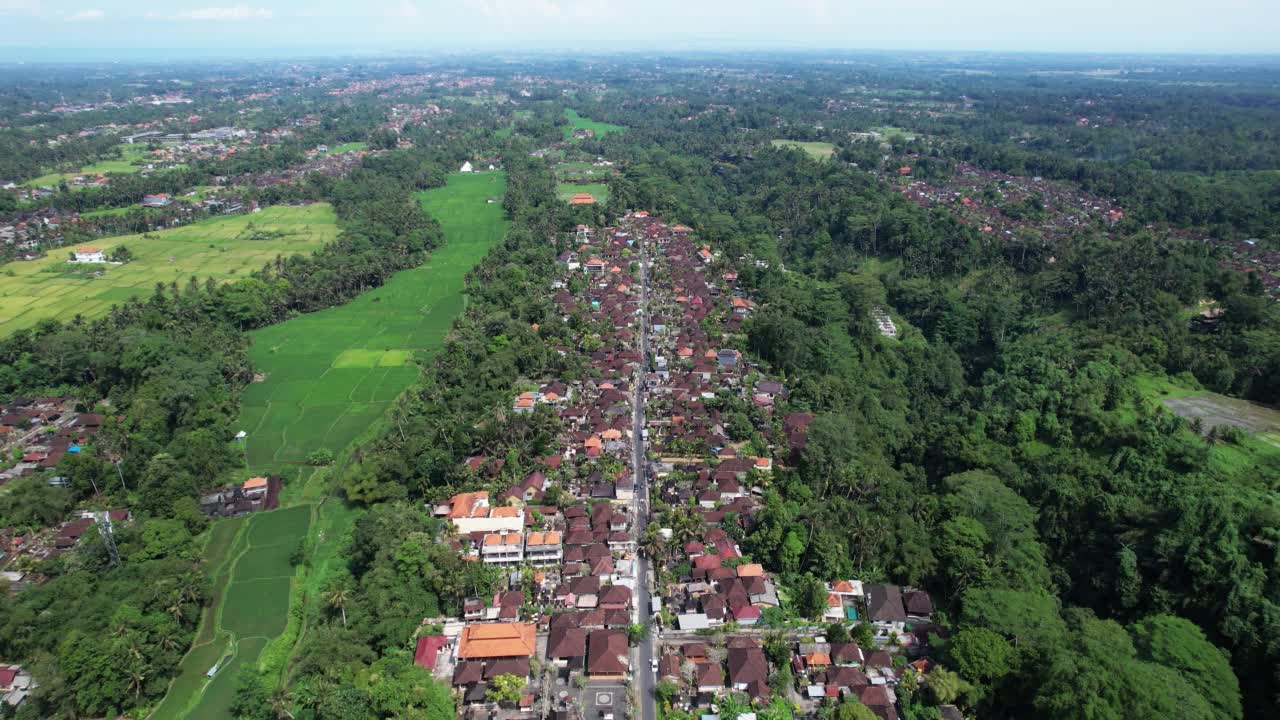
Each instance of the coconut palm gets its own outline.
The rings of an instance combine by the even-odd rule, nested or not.
[[[325,599],[328,606],[332,609],[336,609],[340,611],[344,629],[347,625],[346,608],[349,601],[349,591],[345,584],[339,583],[335,583],[325,592]]]

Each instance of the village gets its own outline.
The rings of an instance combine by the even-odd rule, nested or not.
[[[557,451],[538,460],[538,469],[507,490],[458,493],[431,509],[446,526],[441,538],[465,558],[502,568],[505,585],[495,595],[467,599],[460,616],[425,618],[415,644],[415,661],[454,688],[464,718],[654,718],[657,702],[711,719],[739,707],[737,718],[754,718],[751,708],[781,697],[806,717],[852,697],[886,720],[898,717],[894,690],[900,682],[927,682],[929,633],[940,633],[927,592],[849,579],[828,584],[825,615],[803,619],[787,609],[779,579],[744,554],[736,541],[751,524],[773,469],[796,462],[813,415],[787,411],[788,389],[753,366],[740,350],[742,322],[755,310],[753,300],[737,289],[734,265],[695,239],[692,230],[637,210],[605,229],[582,225],[558,242],[560,271],[550,290],[564,322],[583,328],[576,347],[557,347],[560,353],[581,353],[589,368],[580,380],[550,377],[512,397],[512,413],[547,413],[561,423]],[[504,460],[478,456],[466,460],[467,472],[480,479],[497,477]],[[784,443],[748,439],[776,421],[784,428]],[[751,428],[737,427],[730,414],[750,417]]]

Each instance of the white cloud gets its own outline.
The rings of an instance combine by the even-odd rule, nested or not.
[[[389,13],[394,17],[405,18],[415,18],[419,16],[419,12],[415,3],[410,0],[401,0],[399,4]]]
[[[75,12],[66,19],[71,22],[90,22],[103,20],[106,16],[104,11],[100,9],[86,9]]]
[[[244,4],[239,4],[234,6],[218,7],[207,7],[184,11],[168,16],[161,16],[170,19],[198,21],[235,21],[264,20],[271,19],[275,13],[269,8],[254,7]]]

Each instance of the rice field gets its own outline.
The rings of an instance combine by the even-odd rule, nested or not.
[[[625,132],[626,127],[593,120],[579,115],[575,110],[565,109],[565,116],[570,122],[564,129],[564,140],[572,140],[574,131],[578,129],[591,129],[597,138],[613,133]]]
[[[66,265],[73,247],[54,250],[45,258],[27,262],[10,262],[0,269],[0,337],[48,318],[69,319],[76,315],[91,318],[105,314],[111,307],[132,297],[149,296],[157,283],[177,282],[184,286],[192,276],[224,282],[246,276],[281,255],[309,254],[337,237],[336,217],[327,203],[302,206],[274,206],[255,214],[219,217],[178,228],[137,235],[102,238],[83,245],[106,250],[125,244],[135,259],[124,265],[85,265],[72,272]]]
[[[806,141],[778,140],[772,140],[771,144],[775,147],[794,148],[802,150],[816,160],[827,160],[834,156],[836,148],[833,144],[828,142]]]
[[[249,385],[242,397],[241,428],[247,432],[246,451],[249,466],[255,474],[286,473],[322,447],[338,454],[385,413],[392,402],[420,375],[413,358],[434,352],[465,305],[464,276],[505,233],[507,222],[500,202],[489,203],[485,200],[504,196],[505,173],[450,174],[447,186],[418,194],[425,209],[441,223],[446,243],[422,266],[397,273],[388,283],[343,305],[302,316],[252,332],[251,359],[266,381]]]
[[[209,633],[212,640],[206,644],[196,644],[184,660],[182,672],[153,716],[153,720],[229,718],[239,668],[254,665],[269,641],[283,632],[287,624],[290,585],[296,572],[290,562],[291,553],[306,537],[312,521],[312,505],[308,504],[219,522],[240,524],[226,562],[226,569],[216,577],[214,603],[210,608],[216,620],[208,627],[202,627],[202,634]],[[219,668],[211,680],[205,673],[220,659]]]

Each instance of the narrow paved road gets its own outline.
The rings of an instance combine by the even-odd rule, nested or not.
[[[642,358],[634,379],[633,418],[633,463],[635,515],[633,531],[638,546],[643,538],[648,521],[649,504],[648,473],[645,445],[644,379],[649,367],[649,339],[648,306],[649,284],[646,240],[642,236],[639,240],[641,254],[640,263],[640,351]],[[651,626],[650,635],[638,644],[638,661],[633,669],[638,702],[640,706],[639,720],[655,720],[654,684],[656,674],[653,665],[656,629]],[[636,586],[635,602],[638,622],[647,622],[651,617],[649,582],[649,558],[637,551]]]

